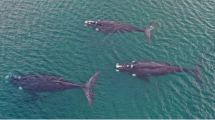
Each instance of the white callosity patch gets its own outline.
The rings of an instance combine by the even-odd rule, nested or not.
[[[117,68],[121,68],[122,66],[123,65],[119,65],[117,62],[116,67]]]
[[[10,75],[6,75],[5,78],[5,79],[9,79]]]
[[[152,26],[151,24],[149,27],[149,30],[153,30],[154,28],[153,24]]]
[[[132,63],[135,63],[137,61],[133,60]]]
[[[95,21],[88,20],[83,23],[87,24],[95,23]]]
[[[90,24],[95,23],[95,21],[87,20],[84,22],[86,24],[83,26],[88,26]]]
[[[135,66],[132,64],[131,63],[130,68],[133,68]]]
[[[85,23],[84,26],[86,27],[88,23],[88,21],[83,22]]]
[[[135,77],[136,75],[137,74],[133,74],[131,75]]]
[[[150,30],[153,30],[155,28],[152,26],[150,26]]]
[[[5,83],[6,83],[10,82],[7,80],[9,80],[11,75],[9,74],[5,76],[5,80],[6,78]]]
[[[21,79],[21,76],[17,75],[13,75],[13,78],[20,79]]]
[[[18,88],[19,90],[23,90],[23,89],[20,85]]]
[[[118,72],[120,71],[117,69],[122,67],[122,65],[119,65],[117,62],[116,67],[116,69],[114,69]]]
[[[120,64],[116,63],[115,67],[118,68],[118,65]]]

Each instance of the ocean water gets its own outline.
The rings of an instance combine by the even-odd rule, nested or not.
[[[215,69],[215,61],[215,1],[213,0],[104,0],[17,0],[1,0],[0,3],[0,108],[0,118],[215,118],[215,81],[214,77]],[[96,71],[100,71],[100,75],[93,89],[93,106],[89,107],[83,94],[80,89],[68,90],[62,92],[50,93],[41,93],[38,101],[29,101],[29,95],[8,83],[5,76],[16,71],[23,73],[45,73],[60,76],[66,80],[74,83],[83,84]],[[192,68],[197,64],[201,64],[201,78],[203,82],[201,86],[197,84],[193,77],[185,73],[180,73],[156,77],[151,77],[149,83],[139,79],[123,73],[119,73],[114,70],[115,64],[127,62],[133,60],[149,60],[160,61],[188,68]],[[85,27],[84,26],[84,20],[96,20],[102,19],[118,21],[136,26],[142,28],[152,21],[158,22],[158,26],[153,30],[151,42],[147,42],[142,33],[120,33],[109,35],[102,34]]]

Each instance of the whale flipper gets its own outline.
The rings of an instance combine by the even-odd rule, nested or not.
[[[90,107],[92,104],[92,91],[91,90],[95,83],[99,74],[99,72],[96,72],[85,84],[81,87],[84,93],[86,98],[89,105]]]

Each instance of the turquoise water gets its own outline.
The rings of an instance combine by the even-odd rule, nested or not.
[[[25,0],[1,0],[0,3],[0,66],[0,118],[215,118],[215,81],[214,77],[215,69],[215,40],[215,4],[214,0],[107,0],[48,0],[44,1],[38,0],[31,1]],[[51,74],[63,77],[64,79],[72,82],[81,84],[88,80],[91,75],[97,70],[100,71],[100,75],[94,88],[93,107],[89,108],[81,90],[77,89],[54,93],[41,93],[38,101],[26,102],[30,96],[6,82],[5,76],[16,71],[24,73],[38,72]],[[174,74],[150,78],[150,82],[148,83],[123,73],[117,73],[114,69],[115,63],[122,63],[134,60],[144,60],[142,59],[167,62],[172,64],[190,68],[194,67],[196,63],[201,63],[201,74],[203,85],[199,86],[192,77],[184,73]],[[105,35],[84,27],[84,21],[89,20],[104,19],[125,22],[141,28],[145,26],[151,21],[155,21],[160,25],[153,31],[151,43],[146,41],[142,33],[121,33],[110,35]]]

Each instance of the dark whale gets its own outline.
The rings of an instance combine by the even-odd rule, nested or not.
[[[146,39],[149,40],[151,36],[151,30],[153,30],[156,25],[156,23],[155,22],[151,22],[149,25],[142,29],[135,27],[131,25],[117,22],[113,21],[103,20],[91,21],[93,20],[86,20],[85,22],[85,26],[86,26],[95,30],[99,32],[107,33],[111,33],[122,32],[120,33],[129,32],[143,32]]]
[[[122,72],[126,72],[132,75],[132,76],[136,76],[142,79],[147,80],[148,80],[148,77],[153,76],[157,76],[169,74],[180,72],[185,72],[191,75],[195,78],[198,83],[202,83],[202,81],[200,79],[199,72],[199,68],[198,66],[193,69],[189,69],[172,65],[171,65],[167,63],[158,62],[152,61],[132,61],[132,62],[125,64],[118,64],[117,62],[115,69],[116,67],[116,71]]]
[[[38,92],[53,92],[67,90],[67,89],[80,88],[82,89],[86,97],[88,103],[91,107],[92,101],[92,94],[91,89],[92,87],[95,83],[99,72],[96,72],[86,83],[82,85],[76,84],[69,82],[64,81],[62,78],[54,76],[38,74],[17,75],[9,75],[8,78],[10,83],[17,87],[21,90],[25,91],[30,94],[34,97],[36,97]]]

